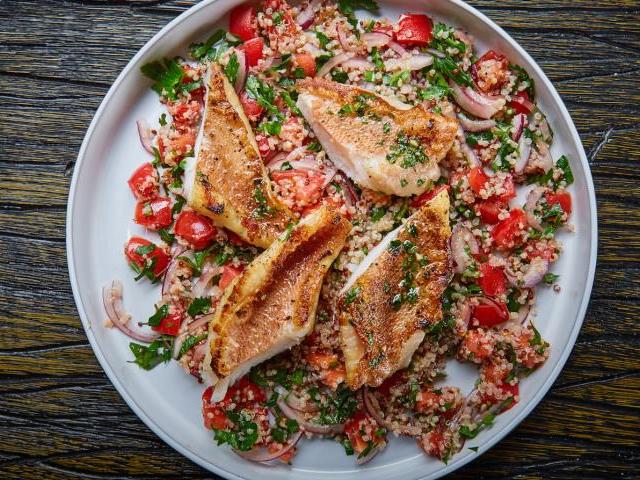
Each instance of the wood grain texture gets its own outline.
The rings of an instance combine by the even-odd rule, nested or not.
[[[170,449],[139,421],[111,386],[90,349],[75,310],[66,267],[64,220],[70,175],[84,132],[107,89],[136,51],[160,28],[195,2],[183,0],[1,0],[0,11],[0,477],[6,479],[216,478]],[[598,268],[592,298],[583,329],[567,365],[545,399],[524,422],[492,450],[450,477],[458,479],[572,479],[637,478],[640,470],[640,288],[640,151],[637,146],[640,133],[640,4],[635,0],[530,0],[477,0],[470,2],[505,28],[540,64],[559,90],[578,128],[588,154],[597,191],[600,237]]]

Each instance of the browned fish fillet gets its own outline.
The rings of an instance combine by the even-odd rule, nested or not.
[[[320,79],[306,79],[298,82],[299,94],[297,105],[310,125],[332,162],[360,186],[389,194],[408,196],[423,193],[429,186],[431,181],[438,179],[440,175],[438,164],[452,146],[457,130],[457,121],[428,111],[422,105],[413,107],[397,102],[392,102],[367,90]]]
[[[346,284],[338,301],[337,307],[340,323],[342,346],[346,362],[346,382],[350,388],[357,389],[363,385],[378,386],[391,374],[408,365],[413,354],[424,338],[426,328],[442,319],[441,296],[452,276],[452,263],[449,250],[449,239],[451,232],[449,224],[449,198],[447,192],[443,191],[422,207],[407,220],[406,224],[391,232],[376,248],[372,250]]]
[[[252,367],[298,343],[313,330],[318,299],[325,274],[344,244],[351,227],[351,223],[330,207],[324,206],[304,218],[292,231],[286,232],[248,266],[225,290],[209,327],[209,350],[203,366],[203,378],[215,385],[214,400],[223,398],[228,386],[232,384]]]
[[[196,161],[187,168],[185,176],[188,204],[194,209],[237,234],[251,244],[264,248],[270,245],[292,220],[291,212],[277,200],[273,193],[252,131],[235,91],[217,65],[212,64],[208,73],[205,112],[196,150]]]

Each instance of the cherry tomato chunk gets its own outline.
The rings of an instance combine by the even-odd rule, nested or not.
[[[432,33],[433,23],[429,17],[423,14],[405,14],[400,16],[398,23],[399,27],[395,37],[397,42],[402,45],[411,46],[421,46],[425,47],[429,45],[433,37]]]
[[[504,249],[510,249],[521,244],[522,244],[522,236],[523,230],[526,226],[526,217],[524,212],[520,209],[513,209],[510,213],[509,217],[496,224],[491,234],[495,245],[499,248]]]
[[[485,263],[480,265],[480,275],[478,282],[484,293],[489,296],[495,296],[500,295],[506,292],[506,285],[505,276],[502,268]]]
[[[239,37],[244,41],[250,40],[258,36],[257,27],[257,17],[255,9],[252,5],[246,4],[242,4],[232,9],[230,13],[229,28],[229,32]]]
[[[183,315],[182,311],[176,309],[172,312],[167,315],[167,316],[160,320],[160,324],[152,327],[153,330],[158,332],[164,335],[176,336],[178,334],[183,319]]]
[[[501,209],[505,206],[500,202],[489,200],[478,202],[476,206],[478,214],[483,222],[487,224],[495,224],[499,222],[499,216]]]
[[[148,262],[155,260],[153,271],[153,273],[157,278],[165,271],[169,263],[170,259],[169,255],[150,241],[141,237],[131,237],[125,247],[125,255],[129,262],[135,263],[140,270],[144,269]],[[150,250],[150,246],[155,247],[148,253],[141,253],[146,250]]]
[[[489,328],[501,324],[509,319],[509,312],[505,303],[496,301],[487,302],[481,303],[475,306],[472,313],[472,319],[477,322],[480,327]]]
[[[489,180],[489,176],[485,173],[482,167],[475,167],[469,171],[468,176],[469,185],[471,189],[476,195],[480,195],[480,192],[484,189],[486,185]]]
[[[535,108],[535,106],[530,100],[529,96],[526,91],[522,91],[515,94],[512,99],[508,104],[509,107],[514,109],[518,113],[528,115],[532,113]]]
[[[245,42],[244,44],[239,46],[238,49],[244,52],[245,56],[246,66],[247,68],[255,66],[258,64],[259,60],[263,58],[263,54],[264,40],[260,37],[256,37]]]
[[[564,191],[559,191],[557,192],[549,192],[545,193],[545,197],[549,205],[559,205],[564,212],[568,215],[570,215],[572,211],[572,202],[571,193]]]
[[[221,289],[225,289],[232,281],[236,277],[242,273],[243,268],[239,267],[235,267],[231,265],[224,265],[221,277],[218,285]]]
[[[159,190],[158,179],[158,175],[156,170],[150,162],[147,162],[136,169],[128,180],[128,184],[135,197],[139,200],[145,200],[153,198],[157,195]]]
[[[172,211],[172,200],[166,197],[159,196],[147,201],[139,201],[136,206],[134,218],[135,222],[151,230],[156,230],[167,227],[173,222]]]
[[[441,192],[445,190],[449,193],[451,186],[446,184],[444,185],[440,185],[413,198],[411,205],[416,208],[422,206],[431,200]]]
[[[206,248],[212,243],[217,231],[210,220],[208,218],[193,211],[182,211],[177,218],[174,229],[176,235],[183,239],[193,246],[194,250],[201,250]]]
[[[264,112],[264,108],[254,99],[245,91],[243,91],[240,96],[240,101],[243,108],[244,112],[250,120],[256,121],[261,117]]]
[[[313,56],[307,53],[299,53],[294,56],[293,61],[294,65],[302,69],[306,77],[314,77],[316,73],[316,62]]]

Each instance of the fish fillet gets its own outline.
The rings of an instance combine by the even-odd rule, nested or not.
[[[216,223],[234,232],[250,244],[266,249],[292,221],[292,215],[288,208],[278,201],[273,193],[252,131],[235,91],[217,65],[212,64],[207,73],[206,83],[207,89],[204,116],[196,147],[196,159],[192,159],[185,170],[185,194],[189,204],[193,209],[210,218]]]
[[[352,224],[331,207],[324,206],[303,219],[292,231],[287,231],[259,256],[228,286],[220,300],[213,319],[209,325],[208,350],[203,366],[203,378],[215,386],[213,395],[214,401],[222,400],[228,387],[245,374],[254,366],[302,341],[305,336],[313,330],[318,299],[325,274],[343,246]]]
[[[413,354],[425,337],[425,329],[442,319],[441,296],[452,276],[452,262],[449,249],[450,228],[449,223],[449,198],[447,192],[443,191],[422,207],[408,219],[406,223],[389,234],[367,256],[352,275],[341,292],[337,305],[340,324],[341,341],[346,363],[346,382],[350,388],[357,389],[363,385],[378,386],[390,375],[409,364]]]
[[[308,79],[297,82],[299,94],[297,105],[333,163],[361,187],[399,196],[408,196],[423,193],[440,175],[439,164],[453,144],[457,131],[457,120],[429,112],[421,105],[414,107],[390,100],[363,89],[320,79]]]

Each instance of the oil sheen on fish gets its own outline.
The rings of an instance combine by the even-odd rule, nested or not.
[[[323,206],[303,219],[295,228],[286,231],[266,250],[251,263],[227,288],[221,298],[209,327],[208,350],[203,367],[203,378],[214,386],[214,402],[224,398],[227,387],[248,372],[250,368],[301,342],[303,338],[313,330],[318,299],[326,272],[342,248],[351,229],[351,223],[331,207]]]
[[[337,306],[340,325],[341,341],[346,364],[346,382],[350,388],[356,389],[364,385],[379,386],[385,379],[396,371],[408,365],[413,354],[425,337],[425,330],[442,319],[441,296],[452,276],[452,263],[449,245],[451,232],[449,224],[449,199],[447,191],[442,191],[411,216],[406,223],[389,234],[370,252],[350,278],[341,293]]]
[[[299,95],[297,105],[330,158],[334,164],[360,186],[388,194],[407,196],[423,193],[440,175],[439,164],[453,144],[457,131],[457,120],[428,111],[423,105],[414,107],[382,97],[364,89],[320,79],[306,79],[298,82]]]
[[[234,232],[250,244],[266,249],[292,221],[291,212],[274,195],[251,128],[234,89],[216,64],[212,64],[207,73],[206,84],[205,111],[196,148],[196,158],[187,167],[185,173],[185,187],[188,203],[193,209],[210,218],[216,223]]]

